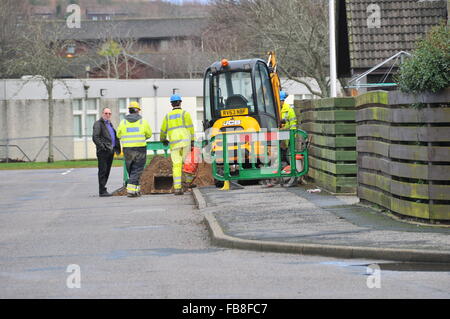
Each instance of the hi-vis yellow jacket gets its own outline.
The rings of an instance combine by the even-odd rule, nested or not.
[[[282,128],[285,129],[297,129],[297,120],[295,112],[290,106],[289,104],[285,102],[282,106],[281,113],[281,118],[286,120],[286,122],[283,126]]]
[[[181,148],[190,145],[192,140],[194,142],[194,128],[190,114],[180,108],[175,108],[166,115],[163,121],[160,132],[160,141],[168,140],[170,144],[170,149]]]
[[[123,148],[132,147],[146,147],[147,143],[146,140],[152,136],[152,132],[149,123],[144,119],[140,116],[136,114],[130,114],[125,117],[120,123],[117,130],[117,135],[121,140],[122,146]]]

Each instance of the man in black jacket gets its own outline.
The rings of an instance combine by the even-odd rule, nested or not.
[[[102,112],[102,117],[94,123],[93,130],[93,141],[96,145],[98,162],[98,172],[99,192],[100,198],[113,195],[107,191],[106,186],[109,176],[114,155],[114,152],[119,155],[121,152],[120,142],[112,125],[111,121],[111,110],[108,108],[104,108]]]

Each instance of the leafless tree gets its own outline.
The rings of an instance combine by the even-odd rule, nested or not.
[[[137,66],[137,61],[129,57],[139,53],[139,49],[137,45],[137,40],[130,35],[124,35],[118,36],[117,28],[119,28],[119,24],[109,23],[105,23],[101,29],[99,30],[101,41],[91,42],[84,42],[83,44],[86,50],[83,54],[79,56],[79,60],[91,66],[102,73],[108,78],[123,78],[127,79],[132,78],[133,72]]]
[[[70,72],[71,59],[66,57],[64,53],[71,42],[60,39],[63,32],[61,23],[46,22],[38,21],[30,21],[29,23],[21,25],[20,32],[17,37],[16,46],[13,56],[5,62],[7,74],[18,76],[28,75],[35,79],[40,80],[46,88],[47,94],[49,117],[49,145],[48,162],[54,162],[53,143],[53,129],[54,107],[53,90],[57,81],[60,81],[65,84],[61,78],[68,76]]]
[[[28,14],[25,0],[1,0],[0,3],[0,74],[3,76],[9,75],[6,72],[6,67],[5,63],[13,56],[17,48],[18,35],[21,29],[21,25],[28,22],[29,15]]]
[[[167,77],[178,77],[197,78],[202,76],[207,65],[211,63],[211,55],[206,52],[202,51],[201,44],[196,43],[196,39],[192,38],[188,38],[183,40],[172,40],[168,49],[161,52],[164,56],[164,71]]]
[[[125,78],[127,79],[131,78],[133,74],[133,69],[134,71],[137,66],[137,61],[134,59],[130,58],[130,56],[139,52],[136,49],[136,45],[137,41],[132,38],[130,38],[125,41],[119,42],[119,43],[122,48],[122,52],[124,67],[125,68],[124,73]]]
[[[123,78],[128,79],[133,76],[133,71],[137,65],[137,61],[130,57],[138,52],[133,49],[136,40],[130,38],[120,39],[110,39],[103,41],[100,45],[103,47],[96,53],[104,58],[103,60],[94,60],[97,68],[105,72],[108,78]]]
[[[256,56],[263,57],[269,50],[277,52],[279,69],[289,78],[305,85],[312,94],[322,97],[329,95],[328,64],[328,32],[327,1],[319,0],[214,0],[211,16],[215,30],[216,39],[220,39],[224,34],[223,50],[233,52],[237,55],[252,57]],[[320,91],[314,90],[307,78],[316,80]]]

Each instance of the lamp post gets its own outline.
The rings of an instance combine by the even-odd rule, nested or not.
[[[87,126],[86,124],[87,120],[87,105],[88,91],[90,87],[86,82],[83,83],[84,95],[83,111],[84,115],[84,136],[85,144],[84,142],[85,155],[85,159],[88,159],[88,145]]]
[[[155,84],[153,84],[154,96],[154,114],[155,122],[154,120],[155,126],[154,125],[155,131],[158,129],[158,120],[157,115],[158,117],[157,110],[157,94],[158,86]],[[158,141],[159,139],[158,140],[155,133],[154,135],[154,141]]]
[[[5,114],[5,118],[8,119],[9,106],[9,102],[7,98],[7,88],[6,90],[7,85],[6,83],[6,79],[7,78],[3,79],[4,87],[4,96]],[[5,121],[6,125],[6,131],[5,129],[6,137],[6,163],[10,162],[9,161],[9,129],[8,120]]]
[[[329,33],[330,67],[330,97],[337,97],[337,91],[336,87],[337,81],[336,58],[336,51],[335,28],[335,0],[329,0]]]

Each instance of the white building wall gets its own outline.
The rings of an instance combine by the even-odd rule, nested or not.
[[[57,134],[67,136],[58,147],[69,157],[74,159],[95,158],[95,147],[90,136],[79,138],[73,136],[74,129],[72,103],[74,99],[92,98],[98,99],[99,103],[97,118],[100,118],[102,107],[111,107],[113,115],[111,120],[116,128],[119,123],[119,99],[126,98],[140,98],[142,106],[142,116],[149,122],[154,134],[151,140],[159,140],[159,131],[164,117],[171,109],[169,100],[174,91],[183,97],[182,108],[191,114],[196,133],[200,136],[203,129],[202,125],[203,115],[203,79],[151,79],[129,80],[103,79],[69,79],[61,83],[57,83],[54,90],[54,97],[57,103],[56,130]],[[25,138],[30,138],[26,143],[22,140],[25,148],[29,149],[29,154],[36,154],[39,150],[36,143],[31,142],[33,137],[46,135],[48,131],[47,93],[40,80],[0,80],[0,99],[3,103],[0,108],[1,125],[0,144],[8,143],[13,139],[17,140]],[[309,97],[307,89],[303,85],[286,80],[282,80],[282,87],[289,95],[287,101],[292,105],[295,96],[305,98]],[[36,161],[46,160],[45,156],[46,150],[42,150],[41,154]],[[55,151],[56,159],[65,159],[62,155]],[[32,123],[32,125],[23,125],[23,123]],[[0,148],[0,156],[3,154]],[[34,112],[38,108],[38,113]]]
[[[141,114],[149,123],[153,132],[154,132],[152,140],[159,140],[159,136],[160,128],[165,117],[172,109],[170,102],[170,96],[165,97],[145,97],[141,99],[142,110]],[[199,132],[202,131],[201,121],[203,112],[198,112],[197,109],[203,108],[203,105],[198,105],[198,98],[195,96],[182,96],[182,109],[190,113],[194,126],[195,132]]]

